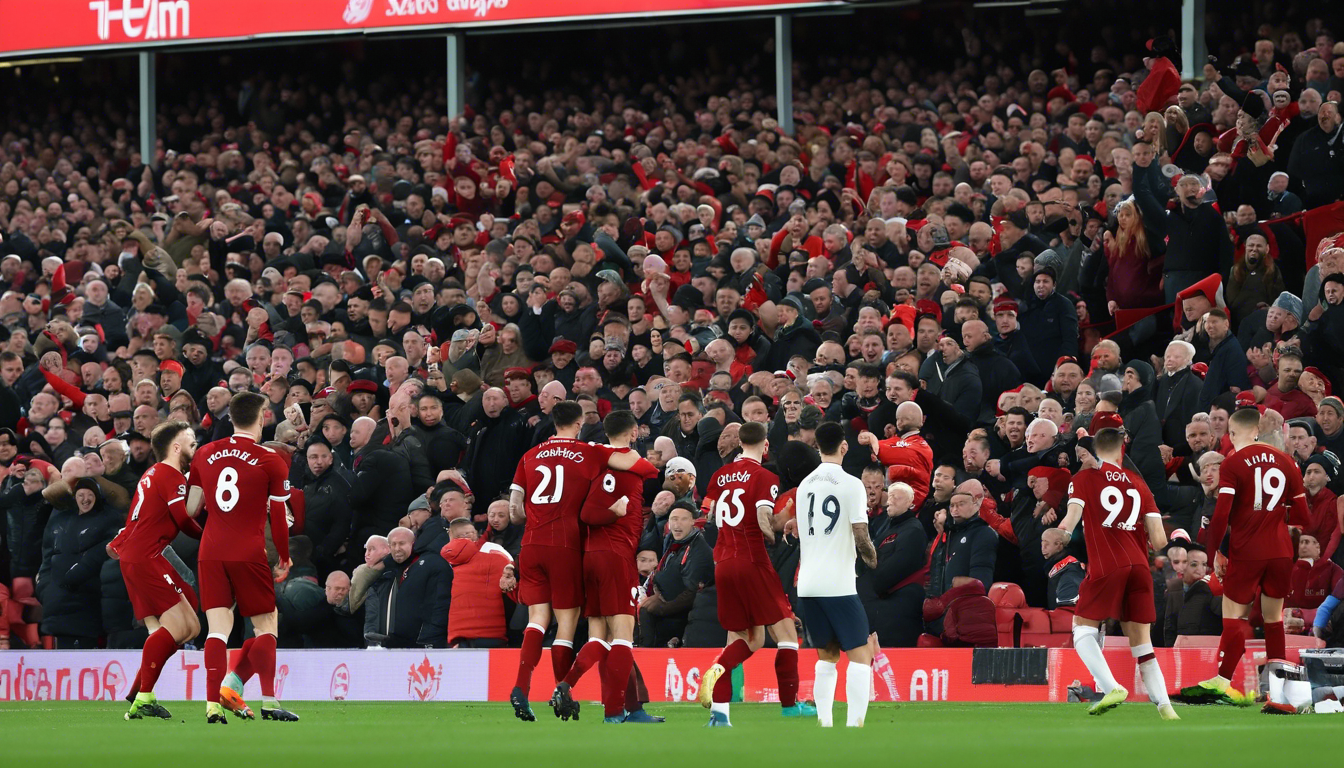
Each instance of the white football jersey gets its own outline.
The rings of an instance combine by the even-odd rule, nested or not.
[[[857,558],[852,523],[868,523],[866,491],[860,479],[848,473],[838,464],[824,463],[806,477],[798,488],[795,505],[800,546],[800,561],[797,579],[797,593],[799,597],[827,597],[857,595],[855,565]]]

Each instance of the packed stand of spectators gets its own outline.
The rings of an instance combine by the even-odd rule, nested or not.
[[[121,526],[159,421],[186,419],[203,442],[229,435],[229,396],[250,389],[270,396],[265,439],[292,452],[292,486],[303,491],[289,570],[275,569],[283,645],[492,648],[516,639],[522,615],[499,588],[504,566],[517,556],[524,524],[510,519],[506,495],[521,454],[555,432],[548,415],[558,400],[577,399],[586,413],[581,439],[603,441],[602,416],[629,408],[641,423],[638,448],[662,473],[646,487],[639,636],[642,645],[722,646],[725,633],[715,620],[712,507],[701,498],[712,472],[735,457],[740,423],[763,421],[784,497],[818,463],[813,432],[824,419],[843,423],[851,440],[844,466],[865,481],[878,566],[860,573],[862,596],[882,645],[913,646],[925,634],[954,641],[954,606],[1002,581],[1018,584],[1029,606],[1069,611],[1087,560],[1085,534],[1067,544],[1055,531],[1074,471],[1097,464],[1088,435],[1107,426],[1125,430],[1127,460],[1152,489],[1175,543],[1153,562],[1163,639],[1217,630],[1218,542],[1204,541],[1232,410],[1260,408],[1265,440],[1283,442],[1303,467],[1313,523],[1300,532],[1300,587],[1290,599],[1300,631],[1339,632],[1313,612],[1338,587],[1344,411],[1344,249],[1298,242],[1315,264],[1280,262],[1289,235],[1258,222],[1330,204],[1344,196],[1340,109],[1344,48],[1318,20],[1265,28],[1241,56],[1210,62],[1201,81],[1182,82],[1172,41],[1160,37],[1141,50],[1052,51],[1053,70],[1016,67],[968,29],[963,68],[919,81],[896,55],[873,59],[846,81],[828,72],[798,90],[798,131],[784,136],[756,88],[680,92],[678,102],[650,88],[590,98],[486,100],[484,109],[450,123],[408,93],[373,104],[348,86],[329,96],[250,86],[237,94],[240,123],[207,106],[167,130],[171,145],[148,164],[119,134],[8,131],[0,148],[0,466],[4,467],[3,628],[0,644],[135,647],[143,639],[105,545]],[[798,561],[797,539],[786,526],[769,551],[789,595]],[[196,546],[184,536],[171,549],[189,579]]]

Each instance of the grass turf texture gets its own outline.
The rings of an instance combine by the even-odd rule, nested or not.
[[[797,766],[960,766],[1068,764],[1082,759],[1087,765],[1127,765],[1187,751],[1202,765],[1261,765],[1330,754],[1338,743],[1340,718],[1310,715],[1272,718],[1253,708],[1177,706],[1182,722],[1162,722],[1149,703],[1129,703],[1102,717],[1088,717],[1085,704],[884,704],[870,707],[865,729],[820,729],[813,718],[782,718],[775,704],[736,704],[732,711],[733,729],[704,729],[708,711],[690,704],[651,706],[649,711],[667,716],[668,723],[656,725],[605,725],[599,707],[584,702],[581,722],[561,722],[540,702],[534,702],[538,723],[518,722],[507,704],[288,702],[303,719],[300,723],[244,722],[231,716],[228,726],[206,726],[203,703],[165,701],[173,720],[123,721],[124,703],[76,702],[0,703],[0,732],[4,737],[2,766],[24,766],[217,765],[261,764],[284,767],[353,765],[600,766],[665,765],[707,767],[759,765],[765,760]],[[844,723],[844,705],[836,704],[835,720]]]

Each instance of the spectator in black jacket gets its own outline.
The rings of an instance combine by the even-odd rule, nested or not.
[[[1174,340],[1168,344],[1164,357],[1163,374],[1158,377],[1154,393],[1154,404],[1162,424],[1163,443],[1182,455],[1190,453],[1185,441],[1185,430],[1191,419],[1199,410],[1199,394],[1202,382],[1191,369],[1194,353],[1194,346],[1184,340]]]
[[[443,402],[439,396],[431,392],[427,391],[420,395],[417,404],[418,432],[428,458],[432,475],[436,478],[443,470],[456,468],[465,452],[467,441],[464,435],[444,422],[444,411]]]
[[[320,438],[309,442],[305,450],[309,470],[312,476],[304,485],[305,509],[305,534],[313,544],[313,560],[321,574],[339,568],[344,559],[342,555],[350,537],[353,518],[351,499],[353,480],[351,473],[336,462],[330,445]]]
[[[1039,367],[1029,339],[1022,331],[1019,321],[1020,306],[1018,301],[1006,296],[1000,296],[992,305],[998,340],[995,345],[1017,368],[1023,381],[1039,385],[1045,383],[1046,375]]]
[[[1344,124],[1341,120],[1339,105],[1333,102],[1324,102],[1317,113],[1317,126],[1307,130],[1294,142],[1286,170],[1291,178],[1301,183],[1303,203],[1307,209],[1318,207],[1340,199],[1344,194],[1344,140],[1341,135]]]
[[[926,377],[921,369],[921,378],[925,379],[925,388],[937,395],[959,413],[976,416],[980,413],[983,388],[981,373],[976,365],[962,349],[957,339],[945,334],[937,343],[939,356],[930,356],[932,372]]]
[[[102,629],[100,572],[103,562],[108,559],[106,548],[120,526],[120,513],[105,504],[99,485],[92,478],[80,478],[74,482],[74,503],[71,508],[54,510],[44,533],[42,565],[37,576],[36,591],[43,608],[42,634],[54,636],[56,649],[76,649],[95,648]]]
[[[1068,537],[1061,530],[1052,527],[1046,529],[1041,536],[1041,551],[1044,561],[1048,583],[1045,606],[1047,610],[1074,606],[1078,598],[1078,590],[1085,576],[1084,567],[1077,559],[1067,554]]]
[[[371,440],[378,423],[367,417],[360,417],[351,425],[350,436],[351,447],[356,451],[352,461],[355,480],[351,488],[350,501],[353,512],[354,541],[365,541],[371,536],[395,527],[414,497],[425,492],[413,489],[409,465],[385,446]]]
[[[885,534],[877,544],[877,568],[872,570],[860,566],[861,595],[869,618],[869,624],[882,647],[914,647],[923,629],[922,608],[925,593],[923,581],[928,572],[927,550],[928,539],[915,511],[911,506],[915,494],[908,484],[897,481],[887,489],[887,523]]]
[[[507,403],[507,396],[501,388],[489,388],[481,398],[482,414],[474,423],[468,435],[468,448],[462,465],[474,495],[474,513],[485,514],[490,502],[508,489],[519,461],[530,446],[529,439],[530,430]]]
[[[42,541],[47,520],[51,511],[42,495],[47,481],[41,470],[36,468],[29,468],[21,474],[21,480],[16,477],[6,480],[4,490],[0,494],[0,508],[4,508],[6,517],[6,541],[9,551],[9,575],[14,578],[33,578],[41,566]],[[13,439],[13,435],[0,434],[0,440]]]
[[[447,623],[451,591],[449,568],[437,551],[426,551],[417,555],[413,551],[415,536],[410,530],[398,527],[389,533],[388,538],[391,553],[384,561],[384,571],[391,576],[391,588],[381,609],[391,617],[385,647],[447,648]]]
[[[1178,293],[1215,273],[1226,276],[1231,269],[1234,249],[1226,226],[1218,210],[1204,200],[1198,178],[1193,175],[1184,176],[1176,188],[1178,203],[1173,210],[1167,211],[1164,200],[1159,198],[1154,185],[1167,183],[1156,166],[1151,152],[1135,152],[1133,191],[1145,224],[1166,235],[1166,250],[1163,275],[1165,298],[1168,303],[1175,302]]]
[[[1023,380],[1022,375],[1013,361],[995,347],[987,325],[981,319],[965,322],[962,327],[962,337],[969,360],[973,362],[980,375],[981,389],[980,404],[975,423],[988,424],[994,422],[998,398],[1003,392],[1020,384]]]
[[[1021,302],[1020,327],[1040,372],[1054,371],[1056,361],[1061,357],[1074,357],[1078,354],[1079,326],[1076,307],[1070,299],[1056,292],[1057,277],[1054,268],[1046,266],[1036,269],[1032,289]]]
[[[1235,336],[1231,333],[1230,322],[1226,311],[1220,308],[1213,308],[1205,316],[1204,327],[1209,339],[1210,353],[1206,372],[1200,392],[1199,403],[1200,410],[1208,410],[1217,397],[1232,388],[1239,390],[1250,389],[1251,383],[1248,375],[1245,352]]]
[[[639,640],[642,647],[665,647],[672,638],[682,638],[687,622],[687,618],[699,588],[713,582],[713,553],[700,528],[696,527],[694,506],[686,502],[677,502],[668,515],[668,536],[658,568],[645,584],[646,595],[639,604]]]
[[[821,342],[819,334],[807,318],[802,300],[793,295],[786,295],[777,306],[779,320],[770,354],[768,363],[756,366],[761,370],[784,370],[792,357],[801,356],[812,361]]]
[[[983,584],[992,584],[997,552],[998,536],[980,516],[979,511],[984,491],[978,481],[970,480],[958,486],[951,497],[949,511],[931,554],[927,597],[938,597],[952,588],[976,579]]]

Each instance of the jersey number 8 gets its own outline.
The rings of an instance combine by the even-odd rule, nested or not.
[[[219,511],[227,513],[232,511],[236,506],[240,497],[238,486],[238,473],[233,467],[225,467],[220,473],[215,494],[215,501]]]

